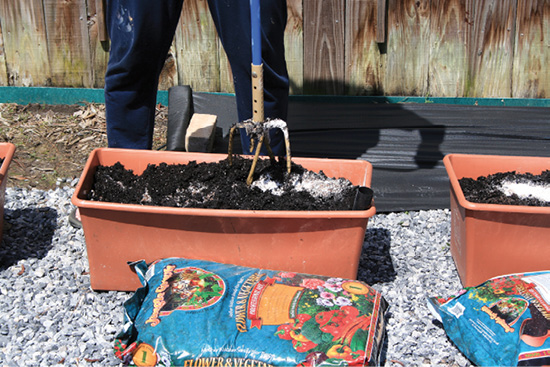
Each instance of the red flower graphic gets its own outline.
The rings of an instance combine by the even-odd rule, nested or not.
[[[324,281],[320,279],[309,278],[307,279],[303,279],[301,285],[303,287],[310,289],[316,289],[320,286],[323,286],[325,282]]]

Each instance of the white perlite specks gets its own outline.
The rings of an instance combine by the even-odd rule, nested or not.
[[[306,171],[302,174],[291,173],[288,179],[288,187],[290,187],[294,190],[299,192],[304,191],[310,193],[313,197],[324,198],[340,195],[344,190],[353,186],[350,182],[344,179],[327,178],[317,173],[310,171]],[[269,192],[274,195],[282,195],[285,189],[280,183],[272,179],[272,177],[268,174],[262,174],[258,179],[252,182],[251,186],[258,188],[265,192]]]
[[[503,181],[501,185],[500,189],[505,195],[510,196],[514,194],[518,196],[519,198],[524,199],[534,198],[544,202],[550,202],[550,186],[547,184],[540,184],[528,181]]]

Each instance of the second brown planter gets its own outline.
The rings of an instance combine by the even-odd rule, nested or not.
[[[136,276],[131,272],[127,262],[143,259],[148,262],[167,257],[185,257],[259,268],[315,274],[353,279],[357,277],[358,265],[368,220],[376,211],[374,206],[366,210],[334,211],[264,211],[176,208],[99,202],[87,200],[87,194],[92,186],[95,169],[99,165],[112,165],[119,162],[139,175],[149,164],[185,164],[194,160],[198,162],[216,162],[225,158],[225,154],[212,154],[99,148],[91,153],[72,198],[72,203],[79,208],[86,241],[92,288],[96,290],[134,290],[140,286]],[[363,160],[347,160],[304,158],[294,158],[294,162],[316,172],[323,171],[328,177],[344,177],[356,185],[371,186],[372,164]]]

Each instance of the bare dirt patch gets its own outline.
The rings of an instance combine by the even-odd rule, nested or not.
[[[45,190],[55,189],[59,179],[72,179],[79,178],[90,152],[94,149],[107,146],[107,142],[105,122],[105,108],[103,104],[69,105],[45,105],[35,104],[21,105],[3,102],[0,106],[0,141],[13,143],[16,147],[14,158],[10,165],[7,187],[14,187],[35,188]],[[168,108],[158,104],[157,111],[153,145],[153,149],[163,149],[166,142],[166,132]]]

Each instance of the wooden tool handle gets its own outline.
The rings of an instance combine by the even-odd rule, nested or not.
[[[263,76],[263,64],[257,65],[252,64],[252,100],[253,114],[252,118],[254,122],[264,122],[264,99]]]

